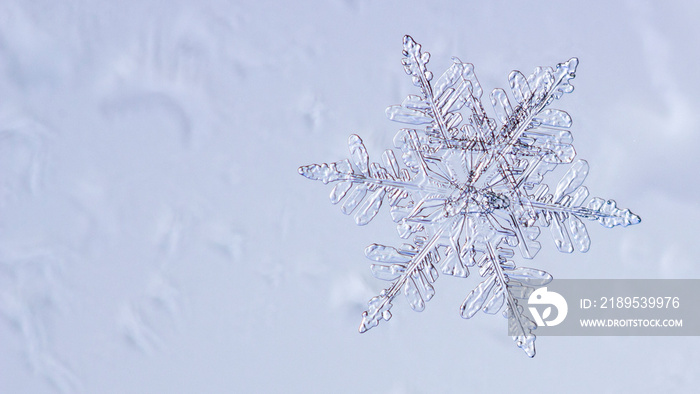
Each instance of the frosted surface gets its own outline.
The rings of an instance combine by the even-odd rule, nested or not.
[[[542,381],[541,392],[693,392],[698,385],[699,343],[697,338],[549,338],[538,342],[538,356],[529,360],[508,338],[502,317],[479,316],[466,323],[459,315],[459,303],[478,282],[478,272],[458,281],[440,277],[436,294],[420,314],[412,312],[402,293],[390,323],[358,335],[357,319],[386,283],[375,279],[362,249],[373,243],[397,246],[395,229],[384,225],[392,216],[383,209],[363,228],[327,201],[332,186],[309,182],[295,171],[300,164],[346,158],[348,134],[360,134],[371,157],[389,171],[381,156],[396,130],[383,108],[417,92],[399,65],[401,37],[409,32],[430,50],[435,82],[453,63],[451,55],[475,65],[483,88],[482,101],[489,106],[493,87],[510,91],[509,74],[514,68],[528,74],[535,65],[552,65],[576,55],[580,60],[573,94],[563,96],[565,110],[573,116],[577,156],[589,161],[588,197],[610,196],[644,216],[642,225],[609,229],[583,219],[593,240],[589,252],[565,255],[544,242],[535,259],[556,278],[700,277],[694,249],[700,220],[696,186],[698,81],[692,72],[698,62],[697,8],[691,3],[514,4],[510,3],[329,1],[288,4],[246,1],[154,2],[5,1],[0,3],[0,393],[353,393],[453,393],[521,390],[524,379]],[[543,146],[555,136],[530,136]],[[522,379],[504,379],[504,371],[517,371]]]

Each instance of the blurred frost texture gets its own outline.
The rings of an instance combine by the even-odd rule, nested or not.
[[[535,355],[535,324],[524,315],[521,300],[528,298],[535,288],[552,281],[552,275],[542,270],[515,266],[515,250],[525,259],[534,259],[541,247],[538,238],[547,227],[558,250],[565,253],[589,251],[591,241],[583,220],[596,221],[605,227],[626,226],[640,223],[640,218],[629,210],[618,208],[615,201],[597,197],[589,199],[589,190],[583,185],[590,167],[585,160],[576,160],[571,131],[572,119],[567,112],[549,106],[572,90],[578,59],[572,58],[553,67],[537,67],[529,77],[516,70],[508,76],[512,101],[503,89],[494,89],[489,97],[495,116],[488,115],[482,102],[482,89],[472,65],[455,58],[446,72],[435,81],[427,66],[431,55],[408,35],[403,40],[403,68],[420,92],[385,110],[388,119],[410,125],[399,130],[394,139],[394,149],[385,150],[379,162],[372,162],[360,136],[351,135],[349,141],[350,159],[329,163],[301,166],[298,173],[310,179],[335,184],[330,195],[331,203],[340,205],[342,213],[352,216],[358,225],[366,225],[375,217],[383,204],[387,203],[399,234],[406,242],[397,247],[373,244],[366,248],[365,255],[372,261],[371,270],[376,278],[391,282],[389,287],[370,300],[358,331],[364,332],[391,318],[392,301],[402,291],[413,310],[421,312],[435,294],[434,284],[440,273],[465,279],[472,268],[484,279],[467,295],[460,308],[461,316],[468,320],[480,310],[493,315],[503,310],[517,345],[531,358]],[[549,176],[559,165],[568,168],[561,179],[550,181]]]

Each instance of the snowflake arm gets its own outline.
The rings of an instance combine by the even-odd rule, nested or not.
[[[480,310],[490,314],[495,314],[506,305],[505,314],[509,321],[510,332],[518,333],[513,338],[518,346],[525,351],[530,358],[535,356],[535,336],[532,331],[537,327],[523,312],[523,307],[519,305],[518,300],[527,299],[534,290],[534,286],[541,286],[549,283],[552,279],[551,275],[543,271],[530,268],[518,267],[509,259],[513,256],[513,251],[508,248],[495,248],[492,243],[487,243],[483,258],[477,263],[484,279],[475,289],[470,292],[460,307],[461,316],[467,319],[472,317]]]
[[[391,302],[402,288],[412,309],[419,312],[424,310],[425,304],[436,294],[432,284],[438,279],[438,273],[433,263],[436,254],[435,248],[443,230],[441,229],[418,251],[409,245],[407,249],[399,251],[391,247],[374,244],[369,246],[365,252],[368,258],[384,264],[375,264],[371,266],[373,275],[379,279],[388,280],[393,280],[392,285],[370,300],[368,310],[363,312],[359,332],[362,333],[378,325],[381,319],[388,321],[391,317],[390,310],[392,306]]]
[[[407,74],[411,76],[414,85],[421,89],[421,96],[409,95],[401,105],[387,108],[386,113],[390,120],[418,125],[429,124],[427,131],[432,135],[440,138],[449,147],[457,126],[462,122],[462,115],[458,112],[471,98],[481,96],[481,88],[473,71],[473,65],[461,62],[458,58],[453,58],[453,64],[439,79],[433,88],[430,82],[434,75],[426,68],[431,54],[421,52],[421,45],[416,43],[408,34],[404,39],[404,46],[402,63]]]

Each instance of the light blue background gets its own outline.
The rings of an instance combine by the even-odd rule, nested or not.
[[[439,76],[455,56],[472,63],[485,90],[507,86],[507,74],[515,68],[529,74],[535,66],[553,65],[576,55],[580,60],[574,92],[555,105],[572,114],[577,157],[588,160],[592,168],[586,184],[594,196],[613,198],[642,217],[641,225],[609,230],[590,223],[591,249],[587,254],[561,255],[543,233],[543,250],[535,260],[517,263],[544,269],[559,278],[698,278],[698,173],[699,7],[696,2],[601,1],[587,2],[351,1],[299,2],[241,1],[4,1],[0,5],[0,393],[286,393],[643,392],[693,392],[700,384],[700,340],[696,337],[541,337],[537,342],[538,355],[530,360],[506,335],[506,319],[480,314],[468,322],[458,317],[459,304],[478,279],[439,278],[436,296],[421,314],[412,312],[403,299],[396,302],[393,319],[362,335],[356,332],[365,303],[386,284],[372,278],[362,251],[367,244],[400,242],[386,212],[361,229],[327,200],[331,188],[298,176],[297,166],[346,158],[348,134],[361,134],[373,158],[389,145],[399,125],[385,119],[384,109],[416,91],[400,66],[402,36],[409,33],[432,54],[430,69]]]

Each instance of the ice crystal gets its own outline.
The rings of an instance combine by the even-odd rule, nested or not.
[[[461,316],[469,320],[479,309],[492,315],[502,310],[517,344],[530,357],[535,356],[535,324],[523,314],[522,300],[527,299],[534,289],[551,281],[553,276],[544,271],[516,266],[513,260],[516,248],[524,259],[533,259],[540,249],[540,228],[548,227],[558,251],[570,253],[575,249],[586,253],[591,242],[582,219],[594,220],[606,227],[633,225],[640,222],[640,218],[628,210],[618,208],[614,200],[593,198],[585,204],[590,192],[583,184],[589,170],[588,162],[576,160],[570,130],[572,119],[565,111],[549,108],[554,101],[571,92],[578,60],[573,58],[554,67],[538,67],[528,78],[518,71],[512,71],[508,77],[513,103],[503,89],[494,89],[489,97],[496,117],[488,116],[481,101],[482,89],[471,65],[454,58],[451,66],[436,82],[427,67],[430,56],[408,34],[403,41],[403,67],[420,93],[406,97],[402,104],[388,107],[385,114],[393,121],[410,124],[413,128],[402,128],[394,137],[395,148],[384,151],[380,162],[372,162],[359,135],[349,137],[350,160],[302,166],[298,172],[307,178],[335,184],[329,199],[360,225],[369,224],[386,201],[401,238],[408,241],[399,247],[371,244],[364,252],[373,263],[370,269],[376,278],[391,282],[390,286],[369,301],[367,310],[363,313],[359,331],[364,332],[391,318],[392,301],[402,290],[412,310],[422,311],[435,293],[434,284],[440,273],[466,279],[470,268],[477,269],[483,280],[467,295],[460,308]],[[560,165],[568,165],[568,170],[551,192],[545,181],[547,174]]]

